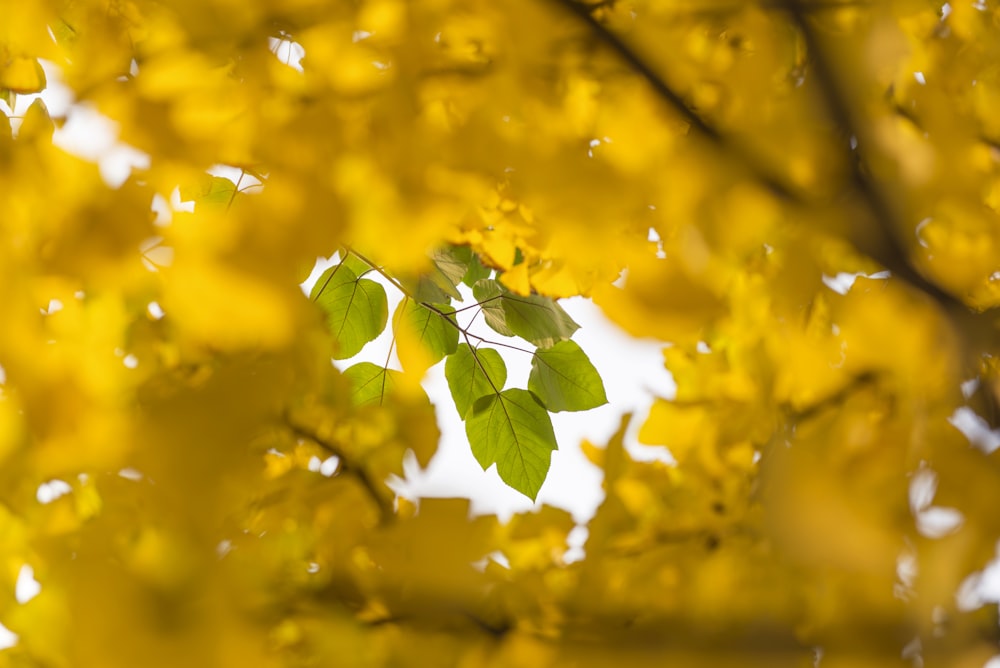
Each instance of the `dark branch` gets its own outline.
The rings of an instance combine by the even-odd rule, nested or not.
[[[287,413],[283,418],[285,425],[295,436],[315,443],[338,458],[340,471],[351,474],[355,476],[378,506],[381,514],[382,522],[385,523],[395,515],[392,505],[381,492],[377,482],[363,466],[351,461],[338,446],[321,437],[310,429],[294,422]]]
[[[850,161],[852,185],[869,210],[876,226],[875,243],[859,249],[891,271],[893,275],[905,281],[950,311],[957,306],[968,310],[957,298],[926,278],[916,270],[909,258],[909,253],[901,239],[897,214],[886,196],[870,177],[865,162],[864,123],[848,102],[848,95],[842,88],[817,35],[798,0],[784,0],[783,7],[804,40],[814,76],[824,103],[832,118],[845,136],[855,138],[858,143],[856,152],[860,159]]]
[[[721,150],[735,157],[763,184],[785,200],[800,201],[801,197],[776,178],[755,158],[740,147],[734,138],[725,135],[698,114],[638,53],[591,14],[591,6],[572,0],[551,0],[587,25],[595,36],[612,50],[651,86],[656,94],[684,118],[692,128]],[[909,283],[951,312],[959,309],[968,313],[968,309],[961,301],[926,278],[915,269],[899,236],[895,213],[888,201],[867,175],[863,161],[851,160],[853,185],[869,209],[877,225],[876,241],[858,248],[891,271],[896,277]],[[859,137],[859,127],[807,17],[809,10],[840,6],[845,3],[827,2],[818,7],[813,3],[806,7],[796,0],[775,0],[767,6],[784,10],[791,18],[805,40],[818,86],[831,115],[846,136]]]
[[[783,0],[781,4],[804,40],[814,76],[825,106],[844,135],[855,138],[857,159],[850,161],[852,186],[865,203],[874,222],[874,229],[869,230],[868,245],[864,237],[851,239],[858,249],[890,270],[892,274],[933,300],[949,320],[960,339],[970,370],[978,374],[979,355],[997,345],[997,332],[993,319],[974,312],[956,296],[925,277],[914,265],[908,248],[901,235],[905,228],[888,197],[872,178],[866,165],[865,120],[851,105],[849,96],[842,86],[827,54],[800,0]],[[984,388],[991,411],[996,414],[1000,401],[989,388]]]
[[[709,141],[713,146],[735,158],[738,163],[752,174],[756,180],[782,199],[790,201],[799,201],[803,198],[777,177],[755,157],[744,149],[735,138],[725,135],[703,118],[684,100],[683,96],[666,82],[637,51],[595,18],[591,13],[592,5],[586,5],[574,0],[550,0],[557,5],[575,16],[588,27],[595,37],[614,52],[636,73],[642,77],[658,96],[680,115],[692,129]]]

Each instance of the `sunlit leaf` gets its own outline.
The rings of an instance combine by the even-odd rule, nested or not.
[[[417,301],[427,303],[448,304],[452,298],[452,292],[458,293],[452,288],[449,291],[442,287],[441,281],[436,281],[432,275],[424,274],[419,276],[416,280],[401,280],[402,284],[406,287]]]
[[[478,254],[474,252],[467,246],[452,247],[450,251],[453,257],[464,265],[466,269],[461,279],[464,284],[471,288],[478,281],[489,277],[492,272],[490,268],[485,266],[482,262]]]
[[[343,375],[349,382],[351,386],[351,402],[358,406],[371,404],[382,405],[388,396],[395,390],[397,382],[396,376],[399,372],[368,362],[361,362],[344,370]]]
[[[483,315],[488,325],[495,331],[502,335],[512,337],[517,334],[507,325],[507,315],[502,302],[503,288],[498,282],[487,279],[481,279],[474,284],[473,289],[474,297],[481,306]]]
[[[521,296],[511,293],[496,280],[482,279],[476,283],[473,289],[474,295],[481,304],[487,323],[498,333],[508,336],[516,335],[540,347],[550,347],[558,341],[569,339],[579,326],[553,299],[536,295]]]
[[[228,179],[223,177],[204,174],[194,183],[180,186],[180,196],[182,201],[194,201],[196,210],[200,207],[216,210],[227,208],[236,196],[236,185]]]
[[[497,395],[488,395],[476,401],[466,419],[466,432],[474,455],[484,470],[495,464],[502,481],[534,500],[548,472],[552,451],[557,449],[552,423],[547,411],[533,394],[526,390],[508,389]]]
[[[433,269],[432,276],[434,281],[453,298],[461,300],[461,296],[457,289],[467,271],[467,265],[458,258],[451,249],[438,249],[433,254]]]
[[[369,342],[375,339],[385,329],[388,313],[387,299],[384,288],[380,284],[368,279],[359,279],[353,271],[343,264],[337,264],[322,274],[313,289],[311,299],[325,312],[327,324],[337,343],[336,359],[346,359],[354,356]]]
[[[531,287],[528,268],[527,264],[521,263],[502,273],[498,279],[500,283],[514,294],[521,296],[531,296]]]
[[[575,342],[568,340],[559,342],[549,348],[536,350],[532,362],[532,367],[528,382],[528,389],[536,394],[548,410],[555,412],[564,411],[580,411],[592,409],[607,403],[607,399],[601,378],[585,353]]]
[[[376,270],[354,253],[349,251],[342,251],[341,255],[342,259],[342,263],[345,267],[350,269],[357,277],[361,277],[370,272]]]
[[[453,320],[442,314],[450,309],[445,305],[441,305],[429,307],[407,298],[401,302],[394,315],[393,321],[399,358],[404,369],[423,370],[436,363],[457,349],[459,330]]]
[[[449,356],[445,365],[445,373],[449,388],[459,415],[464,418],[476,400],[491,393],[495,394],[502,390],[506,381],[507,369],[502,357],[496,350],[485,348],[476,349],[464,343],[458,347],[455,353]]]

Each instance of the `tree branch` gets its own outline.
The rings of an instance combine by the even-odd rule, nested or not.
[[[786,201],[802,201],[802,196],[779,178],[753,155],[745,150],[733,137],[725,135],[695,111],[682,95],[667,83],[638,52],[593,16],[591,12],[592,7],[573,0],[549,0],[576,17],[589,28],[592,34],[621,58],[636,74],[640,75],[660,98],[677,113],[699,134],[721,151],[730,155],[759,182],[774,194]]]
[[[847,94],[840,84],[817,34],[806,15],[799,0],[784,0],[779,4],[802,36],[822,100],[833,120],[846,137],[854,137],[858,143],[855,151],[859,159],[849,161],[851,168],[851,184],[869,209],[876,227],[875,243],[859,248],[893,273],[949,310],[957,306],[967,309],[957,298],[926,278],[916,270],[909,258],[909,253],[900,237],[898,215],[884,193],[873,181],[866,166],[864,122],[850,105]]]
[[[850,103],[849,96],[842,86],[817,33],[807,16],[801,0],[780,0],[781,8],[790,18],[804,40],[814,76],[825,106],[845,136],[855,138],[857,159],[851,161],[851,183],[869,211],[874,222],[873,243],[866,243],[864,238],[849,239],[859,250],[889,269],[891,273],[931,299],[945,315],[960,338],[966,362],[978,376],[979,355],[996,346],[997,332],[993,318],[974,312],[956,296],[925,277],[914,265],[910,252],[901,236],[904,226],[897,211],[883,191],[871,176],[866,164],[865,119]],[[984,392],[992,413],[998,414],[1000,400],[984,382]]]
[[[338,458],[340,471],[354,475],[379,507],[382,523],[386,523],[396,515],[391,503],[380,492],[378,483],[363,466],[359,465],[348,458],[340,447],[322,438],[312,430],[293,421],[287,411],[283,418],[284,424],[295,436],[315,443]]]

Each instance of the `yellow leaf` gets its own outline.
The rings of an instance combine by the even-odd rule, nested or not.
[[[255,276],[203,260],[179,260],[170,270],[164,289],[164,309],[175,316],[181,331],[194,339],[225,350],[234,350],[259,347],[268,348],[280,347],[288,341],[294,331],[293,312],[287,297],[272,286]]]
[[[33,94],[44,90],[47,84],[45,74],[40,64],[34,57],[8,57],[5,62],[0,61],[0,89],[8,89],[18,94]]]
[[[513,292],[520,295],[527,296],[531,294],[531,288],[528,273],[528,268],[526,263],[523,262],[500,274],[500,282]]]
[[[55,127],[43,99],[39,98],[32,102],[25,114],[18,132],[18,138],[22,140],[51,142]]]

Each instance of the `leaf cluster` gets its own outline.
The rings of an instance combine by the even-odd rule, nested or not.
[[[505,287],[475,252],[466,246],[448,246],[433,253],[428,271],[401,279],[350,249],[343,252],[341,260],[326,270],[313,287],[309,298],[320,308],[335,342],[335,359],[351,359],[384,331],[387,325],[387,298],[384,285],[364,276],[377,274],[402,297],[392,319],[392,335],[388,358],[394,346],[404,373],[420,374],[445,359],[445,375],[456,410],[465,422],[471,451],[484,471],[495,465],[502,481],[534,500],[544,482],[557,444],[549,412],[590,410],[608,402],[601,378],[585,353],[571,338],[579,326],[554,299],[535,294],[517,295]],[[388,359],[383,367],[364,360],[345,369],[356,405],[384,404],[400,383],[399,372],[390,368]],[[498,348],[532,356],[527,389],[506,388],[507,368]],[[522,340],[522,346],[488,338],[472,332],[472,324],[480,316],[495,334]],[[471,288],[472,303],[465,304],[459,285]]]

